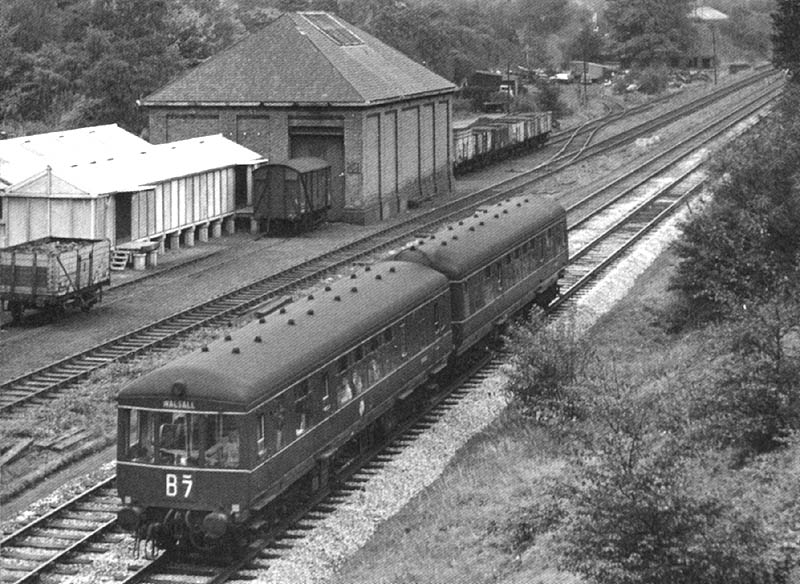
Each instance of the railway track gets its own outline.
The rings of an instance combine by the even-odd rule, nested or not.
[[[687,160],[689,153],[683,153],[667,162],[659,172],[648,170],[651,160],[637,168],[636,172],[648,174],[646,179],[639,179],[622,194],[570,221],[570,243],[576,241],[579,233],[585,243],[575,246],[566,277],[564,294],[550,308],[558,311],[630,247],[637,240],[659,223],[701,187],[703,181],[696,175],[699,161]],[[167,555],[162,555],[141,565],[129,575],[129,583],[154,582],[223,582],[227,579],[248,579],[248,570],[265,568],[282,557],[283,552],[334,509],[341,500],[389,462],[440,416],[470,393],[470,387],[496,370],[500,363],[495,361],[470,373],[471,377],[449,395],[441,397],[424,416],[380,452],[371,453],[370,457],[351,461],[351,474],[341,473],[341,486],[324,499],[314,500],[290,515],[289,520],[276,531],[252,543],[243,557],[224,566],[190,564]],[[113,513],[119,503],[112,491],[112,477],[97,487],[99,502],[93,504],[92,493],[77,498],[32,525],[26,526],[2,541],[2,566],[15,579],[3,578],[3,582],[33,582],[45,572],[54,578],[90,561],[86,556],[103,547],[98,542],[114,536]],[[730,114],[701,130],[715,137],[764,105],[770,96],[766,94],[736,114]],[[657,189],[647,188],[647,181],[661,180],[659,173],[680,164],[684,166],[679,175]],[[706,136],[694,139],[696,149],[713,138]],[[571,215],[586,204],[588,198],[572,206]],[[64,536],[47,534],[62,527],[67,529]],[[82,515],[87,511],[98,518],[94,524]],[[308,268],[308,277],[317,278],[316,272]],[[53,541],[63,541],[66,545],[56,545]]]
[[[25,584],[38,582],[41,575],[48,574],[77,575],[88,561],[85,555],[105,551],[104,544],[109,543],[114,536],[114,529],[119,502],[112,477],[104,480],[29,524],[0,540],[0,581],[6,584]]]
[[[728,86],[721,94],[706,95],[693,101],[677,112],[669,112],[610,139],[590,146],[581,146],[578,153],[565,150],[546,164],[480,191],[450,202],[421,216],[413,218],[322,256],[223,296],[190,308],[90,349],[4,383],[0,387],[0,418],[12,415],[23,406],[44,404],[58,392],[74,386],[94,372],[112,363],[133,358],[141,354],[160,348],[169,348],[178,344],[182,338],[198,329],[228,323],[259,306],[267,304],[263,309],[267,311],[278,307],[297,291],[370,256],[397,245],[417,234],[424,234],[442,223],[469,212],[478,207],[529,189],[532,183],[551,175],[576,162],[618,147],[673,121],[689,111],[694,112],[708,105],[714,98],[721,99],[747,86],[745,80]],[[772,73],[765,72],[748,79],[749,83],[759,84]]]
[[[769,103],[774,98],[767,93],[754,103],[738,108],[723,119],[712,122],[698,132],[698,141],[692,147],[660,163],[655,170],[649,168],[650,163],[663,157],[658,156],[642,165],[639,170],[643,177],[637,177],[629,186],[620,189],[618,178],[567,209],[572,216],[568,224],[568,235],[571,252],[569,264],[561,281],[562,291],[549,307],[554,313],[563,312],[568,304],[586,290],[589,283],[597,278],[637,242],[703,189],[707,181],[701,170],[705,157],[698,154],[698,150],[722,135]],[[594,203],[601,193],[608,191],[613,187],[617,188],[612,196],[579,218],[575,218],[575,211],[590,202]]]
[[[548,160],[546,164],[561,163],[571,163],[586,154],[596,135],[613,123],[627,117],[640,114],[651,110],[661,103],[667,102],[672,96],[667,95],[637,106],[596,119],[588,121],[571,132],[564,132],[554,135],[549,145],[562,144],[554,156]],[[769,79],[773,74],[768,66],[763,66],[750,78],[737,81],[716,92],[697,98],[686,105],[686,109],[677,108],[666,114],[667,118],[659,116],[654,117],[652,124],[643,124],[639,126],[639,135],[645,135],[663,125],[664,119],[674,121],[683,116],[697,111],[756,82]]]

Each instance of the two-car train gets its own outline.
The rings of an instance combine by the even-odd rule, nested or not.
[[[568,260],[565,209],[545,196],[511,198],[414,242],[388,258],[349,274],[195,352],[132,382],[119,395],[117,487],[124,505],[119,514],[119,524],[162,547],[206,548],[237,539],[248,519],[302,479],[315,487],[327,482],[333,455],[359,433],[381,422],[395,405],[514,313],[533,302],[546,302],[557,293],[557,282]]]

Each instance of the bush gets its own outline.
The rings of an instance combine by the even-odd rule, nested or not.
[[[536,100],[541,111],[552,111],[554,122],[564,117],[570,113],[569,109],[561,99],[561,89],[558,84],[550,82],[546,80],[539,80],[536,85],[537,93]]]
[[[785,580],[787,566],[763,517],[747,503],[735,500],[736,487],[708,489],[708,476],[717,459],[695,458],[692,446],[684,437],[672,391],[644,391],[636,381],[623,382],[605,375],[591,388],[594,433],[589,447],[575,458],[563,484],[554,492],[562,494],[562,509],[555,537],[562,566],[598,584],[660,584],[666,582],[697,584],[779,583]]]
[[[785,436],[800,429],[800,360],[797,353],[796,323],[800,317],[800,303],[791,295],[740,310],[731,321],[719,326],[716,343],[725,352],[710,365],[711,377],[690,401],[692,405],[691,417],[695,422],[698,437],[708,442],[711,447],[731,448],[740,463],[757,454],[767,452],[782,446]]]
[[[640,92],[651,95],[661,93],[666,89],[669,75],[667,68],[663,66],[657,67],[649,67],[641,71],[638,75],[638,87]]]
[[[574,323],[563,319],[556,323],[547,323],[542,313],[536,313],[529,322],[513,327],[506,336],[506,344],[512,354],[506,371],[509,378],[508,388],[512,395],[514,404],[523,415],[530,416],[545,423],[568,420],[580,416],[580,401],[573,386],[586,369],[595,352],[587,341],[578,336]]]

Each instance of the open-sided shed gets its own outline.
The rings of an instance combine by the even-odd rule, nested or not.
[[[222,221],[229,220],[231,229],[238,198],[241,203],[247,201],[249,166],[265,161],[261,156],[218,135],[154,146],[142,140],[132,148],[99,150],[91,148],[71,155],[49,146],[60,138],[53,134],[50,141],[40,136],[30,142],[44,145],[33,150],[20,143],[22,152],[15,155],[6,145],[6,176],[9,183],[2,191],[4,232],[2,246],[10,246],[48,236],[91,239],[108,239],[114,247],[131,242],[171,239],[171,246],[180,245],[180,236],[189,244],[194,243],[194,230],[201,229],[200,238],[221,233]],[[15,165],[14,160],[23,160],[26,164]]]

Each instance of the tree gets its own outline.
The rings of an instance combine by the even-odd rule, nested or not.
[[[567,0],[539,0],[535,2],[528,0],[519,0],[516,7],[516,12],[521,24],[525,27],[527,36],[545,35],[560,31],[569,21],[569,4]]]
[[[731,448],[739,461],[747,460],[753,455],[775,450],[791,432],[800,430],[800,360],[792,348],[800,315],[800,290],[795,279],[787,279],[786,286],[770,299],[740,307],[721,328],[713,344],[720,345],[727,353],[715,359],[713,377],[690,401],[693,405],[691,415],[697,421],[698,435],[714,447]]]
[[[719,315],[773,296],[782,286],[787,274],[797,274],[800,267],[800,233],[795,227],[800,221],[800,185],[797,179],[800,174],[800,125],[794,115],[800,97],[789,92],[778,113],[715,155],[710,170],[713,188],[713,198],[702,212],[695,214],[683,227],[683,236],[675,246],[681,261],[672,285],[684,293],[689,300],[696,315]]]
[[[60,28],[59,13],[56,0],[4,0],[3,5],[0,9],[0,15],[7,21],[9,25],[14,27],[14,45],[25,52],[34,52],[47,42],[58,38]]]
[[[608,0],[605,15],[618,58],[628,65],[643,66],[654,64],[666,64],[683,53],[692,37],[688,16],[690,11],[690,4],[688,0],[674,0],[667,2],[660,0]]]
[[[219,4],[219,0],[194,0],[190,2],[178,3],[171,7],[168,30],[170,36],[177,45],[180,55],[186,62],[186,66],[192,66],[218,52],[225,47],[231,44],[244,33],[244,27],[238,22],[230,11],[222,8]]]
[[[729,9],[728,14],[729,18],[718,23],[720,33],[730,39],[733,45],[756,57],[764,58],[770,55],[771,46],[770,41],[770,35],[772,31],[770,12],[758,12],[751,7],[735,6]]]
[[[800,81],[800,32],[800,5],[794,0],[777,0],[777,8],[773,15],[773,57],[772,61],[776,68],[783,68],[789,71],[791,79],[795,82]]]
[[[591,21],[585,21],[577,34],[568,44],[566,50],[566,56],[569,61],[575,60],[599,61],[603,58],[604,49],[602,36]]]

